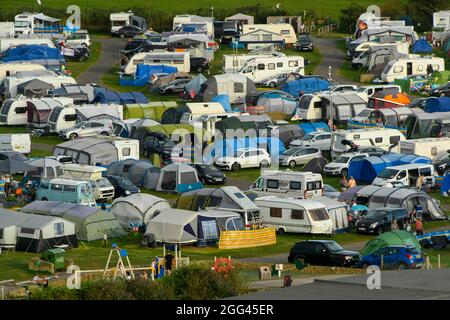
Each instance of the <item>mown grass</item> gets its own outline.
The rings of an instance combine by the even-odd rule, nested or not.
[[[92,43],[89,49],[90,49],[90,57],[86,60],[82,62],[76,61],[72,61],[67,63],[67,70],[71,72],[72,76],[77,80],[79,76],[80,75],[90,67],[95,64],[96,64],[100,57],[101,49],[102,44],[98,40],[96,36],[93,36],[91,40]]]

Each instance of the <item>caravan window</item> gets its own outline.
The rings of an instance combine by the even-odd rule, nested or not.
[[[306,211],[302,210],[295,210],[295,209],[291,211],[291,219],[302,220],[304,220],[304,212]]]
[[[3,229],[0,229],[0,239],[3,239]]]
[[[295,181],[291,181],[290,184],[290,189],[293,190],[301,190],[301,182]]]
[[[66,115],[64,116],[64,120],[69,122],[76,121],[77,117],[77,115],[75,114],[71,114],[73,115]]]
[[[54,230],[55,236],[60,236],[64,235],[64,223],[62,222],[58,223],[55,223],[54,226]]]
[[[376,137],[375,139],[375,143],[382,143],[383,142],[383,138],[381,137]]]
[[[122,156],[130,156],[131,152],[131,148],[123,148],[122,151]]]
[[[283,68],[283,62],[277,62],[277,68]]]
[[[203,232],[203,238],[206,240],[216,239],[220,236],[218,236],[218,232],[217,225],[215,220],[210,220],[206,221],[202,221],[201,223]]]
[[[274,70],[275,68],[275,64],[273,63],[269,63],[268,66],[269,71],[270,70]]]
[[[21,233],[30,234],[34,234],[35,232],[35,230],[30,228],[21,228],[21,232],[20,230]]]
[[[314,181],[310,182],[307,182],[307,189],[308,191],[321,189],[322,188],[322,184],[321,181]]]
[[[288,30],[281,30],[280,34],[281,32],[281,35],[290,35],[290,31]]]
[[[197,177],[194,171],[190,172],[186,172],[180,173],[180,177],[181,183],[186,184],[192,184],[198,182]]]
[[[269,188],[278,189],[279,185],[279,181],[278,180],[268,179],[267,182],[267,188]]]
[[[399,66],[397,67],[395,67],[393,71],[395,73],[402,73],[403,71],[403,67]]]
[[[243,93],[244,91],[244,84],[239,82],[235,82],[234,85],[234,92],[237,93]]]
[[[400,140],[400,136],[391,136],[390,139],[390,144],[397,144]]]
[[[296,60],[293,60],[289,61],[289,67],[298,67],[298,61]]]
[[[270,217],[281,218],[282,216],[282,209],[280,208],[270,208]]]
[[[314,209],[309,211],[311,217],[313,221],[322,221],[330,219],[328,214],[324,208],[320,208],[322,209]]]
[[[27,112],[27,107],[18,107],[16,108],[15,109],[15,113],[18,114],[23,114]]]
[[[257,67],[258,70],[265,70],[265,65],[263,64],[258,64]]]

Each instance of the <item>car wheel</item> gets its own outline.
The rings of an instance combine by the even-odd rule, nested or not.
[[[333,265],[336,267],[338,267],[343,268],[344,266],[344,262],[340,260],[335,260],[337,261],[334,261]]]
[[[295,161],[293,160],[292,159],[289,163],[289,167],[293,168],[294,167],[297,165]]]
[[[120,34],[120,38],[125,38],[125,34],[121,33],[123,34]]]
[[[48,201],[48,199],[47,198],[43,198],[40,200],[44,201]]]
[[[270,82],[268,86],[271,88],[275,88],[276,87],[276,83],[274,82]]]
[[[285,232],[284,228],[279,228],[277,231],[278,234],[280,235],[284,235],[285,233]]]
[[[300,270],[304,269],[308,265],[306,259],[303,257],[296,257],[294,261],[294,263],[297,269]]]
[[[231,168],[233,172],[234,171],[239,171],[241,167],[239,163],[234,163]]]
[[[344,168],[343,170],[342,168],[341,175],[342,176],[348,177],[348,169]]]
[[[260,166],[261,168],[265,168],[269,167],[269,162],[267,160],[263,160],[262,162],[261,160]]]
[[[381,227],[379,227],[377,228],[375,233],[378,235],[381,235],[383,232],[383,228]]]
[[[77,137],[79,136],[75,133],[73,133],[69,135],[69,139],[72,140],[79,138]]]
[[[110,135],[106,132],[101,132],[100,135],[104,136],[108,136]]]
[[[400,262],[397,268],[399,269],[397,270],[404,270],[408,269],[408,267],[405,263],[401,262],[401,264]]]

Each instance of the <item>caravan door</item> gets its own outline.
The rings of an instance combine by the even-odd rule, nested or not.
[[[407,76],[409,76],[413,75],[413,63],[411,62],[407,62]]]

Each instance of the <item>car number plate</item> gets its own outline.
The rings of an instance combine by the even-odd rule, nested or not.
[[[366,229],[367,228],[361,227],[359,227],[358,230],[365,231]]]

